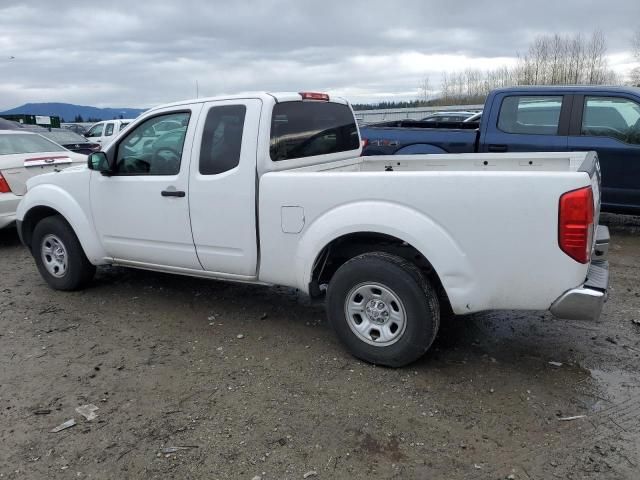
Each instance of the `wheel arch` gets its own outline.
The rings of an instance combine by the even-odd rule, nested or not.
[[[394,155],[402,155],[425,154],[444,154],[449,153],[443,148],[439,146],[433,144],[425,143],[413,143],[415,144],[406,145],[394,152]]]
[[[410,259],[439,286],[440,292],[456,313],[463,313],[470,295],[475,289],[475,276],[469,259],[442,226],[421,212],[404,205],[387,202],[369,201],[344,205],[328,212],[314,221],[300,240],[297,252],[299,283],[312,295],[321,293],[320,287],[327,278],[327,273],[332,274],[345,261],[367,251],[384,251]],[[374,212],[369,216],[377,219],[376,223],[363,223],[362,211]],[[331,260],[338,264],[336,268],[322,271],[323,264]]]
[[[38,205],[28,210],[21,221],[20,232],[23,243],[30,249],[31,248],[33,233],[37,224],[45,218],[57,215],[63,217],[57,210],[48,206]]]
[[[314,259],[309,288],[310,296],[317,296],[321,295],[325,285],[328,284],[339,268],[350,260],[366,253],[383,252],[400,257],[414,264],[420,271],[432,284],[438,295],[443,311],[451,311],[451,305],[448,295],[436,270],[431,263],[417,248],[401,239],[391,235],[375,232],[365,232],[361,231],[343,235],[333,240],[322,249]]]
[[[38,222],[52,215],[57,215],[63,218],[71,227],[78,239],[89,261],[95,265],[106,263],[107,256],[100,242],[92,223],[83,209],[74,198],[65,191],[52,185],[39,185],[30,190],[21,202],[18,208],[17,217],[20,224],[20,233],[24,244],[31,248],[33,232]]]

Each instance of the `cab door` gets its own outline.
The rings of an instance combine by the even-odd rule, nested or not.
[[[625,212],[637,213],[640,209],[640,104],[636,99],[618,94],[595,94],[593,95],[576,95],[573,112],[569,142],[569,149],[584,151],[595,150],[598,154],[602,176],[602,201],[604,209]]]
[[[207,271],[244,279],[254,278],[257,274],[258,242],[256,224],[256,170],[258,127],[262,102],[256,98],[230,101],[209,102],[204,104],[195,138],[189,186],[189,197],[191,224],[196,251],[202,267]]]
[[[94,171],[91,176],[90,198],[95,227],[106,251],[119,264],[156,268],[166,267],[202,270],[194,248],[189,215],[189,165],[195,130],[201,105],[197,104],[171,109],[160,110],[137,125],[132,127],[130,132],[106,149],[107,156],[113,155],[116,161],[116,170],[112,175],[106,176]],[[176,125],[175,129],[155,134],[154,125],[170,119]]]
[[[496,96],[486,123],[486,130],[483,134],[480,152],[524,152],[547,151],[567,151],[568,145],[568,129],[571,110],[571,95],[554,93],[544,94],[510,92]]]

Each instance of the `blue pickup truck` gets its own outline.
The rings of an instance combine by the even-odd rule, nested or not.
[[[364,144],[363,155],[398,155],[440,153],[561,151],[597,151],[602,171],[602,210],[610,212],[640,214],[640,88],[597,86],[527,86],[503,88],[492,91],[487,98],[480,122],[452,122],[434,123],[406,120],[362,126],[360,130]]]

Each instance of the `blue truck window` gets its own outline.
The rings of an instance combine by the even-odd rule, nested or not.
[[[514,134],[557,135],[562,104],[563,96],[508,96],[503,100],[499,114],[498,127],[501,131]]]
[[[623,142],[631,144],[640,144],[640,105],[632,100],[618,97],[601,97],[589,96],[585,99],[581,132],[582,136],[602,136],[614,138]]]

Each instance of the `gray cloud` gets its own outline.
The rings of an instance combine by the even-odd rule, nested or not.
[[[104,4],[82,1],[52,2],[48,1],[14,2],[0,1],[0,109],[13,107],[28,101],[62,101],[103,106],[146,106],[194,96],[196,79],[202,94],[213,95],[250,90],[285,90],[318,89],[340,92],[354,101],[416,96],[421,78],[428,74],[435,88],[440,71],[470,67],[491,68],[513,60],[517,53],[525,51],[530,41],[541,33],[589,34],[596,29],[604,31],[613,60],[629,63],[630,41],[640,13],[640,2],[627,0],[611,0],[605,4],[594,0],[537,1],[511,0],[474,1],[345,1],[301,2],[283,0],[231,2],[189,0],[142,2],[113,0]]]

